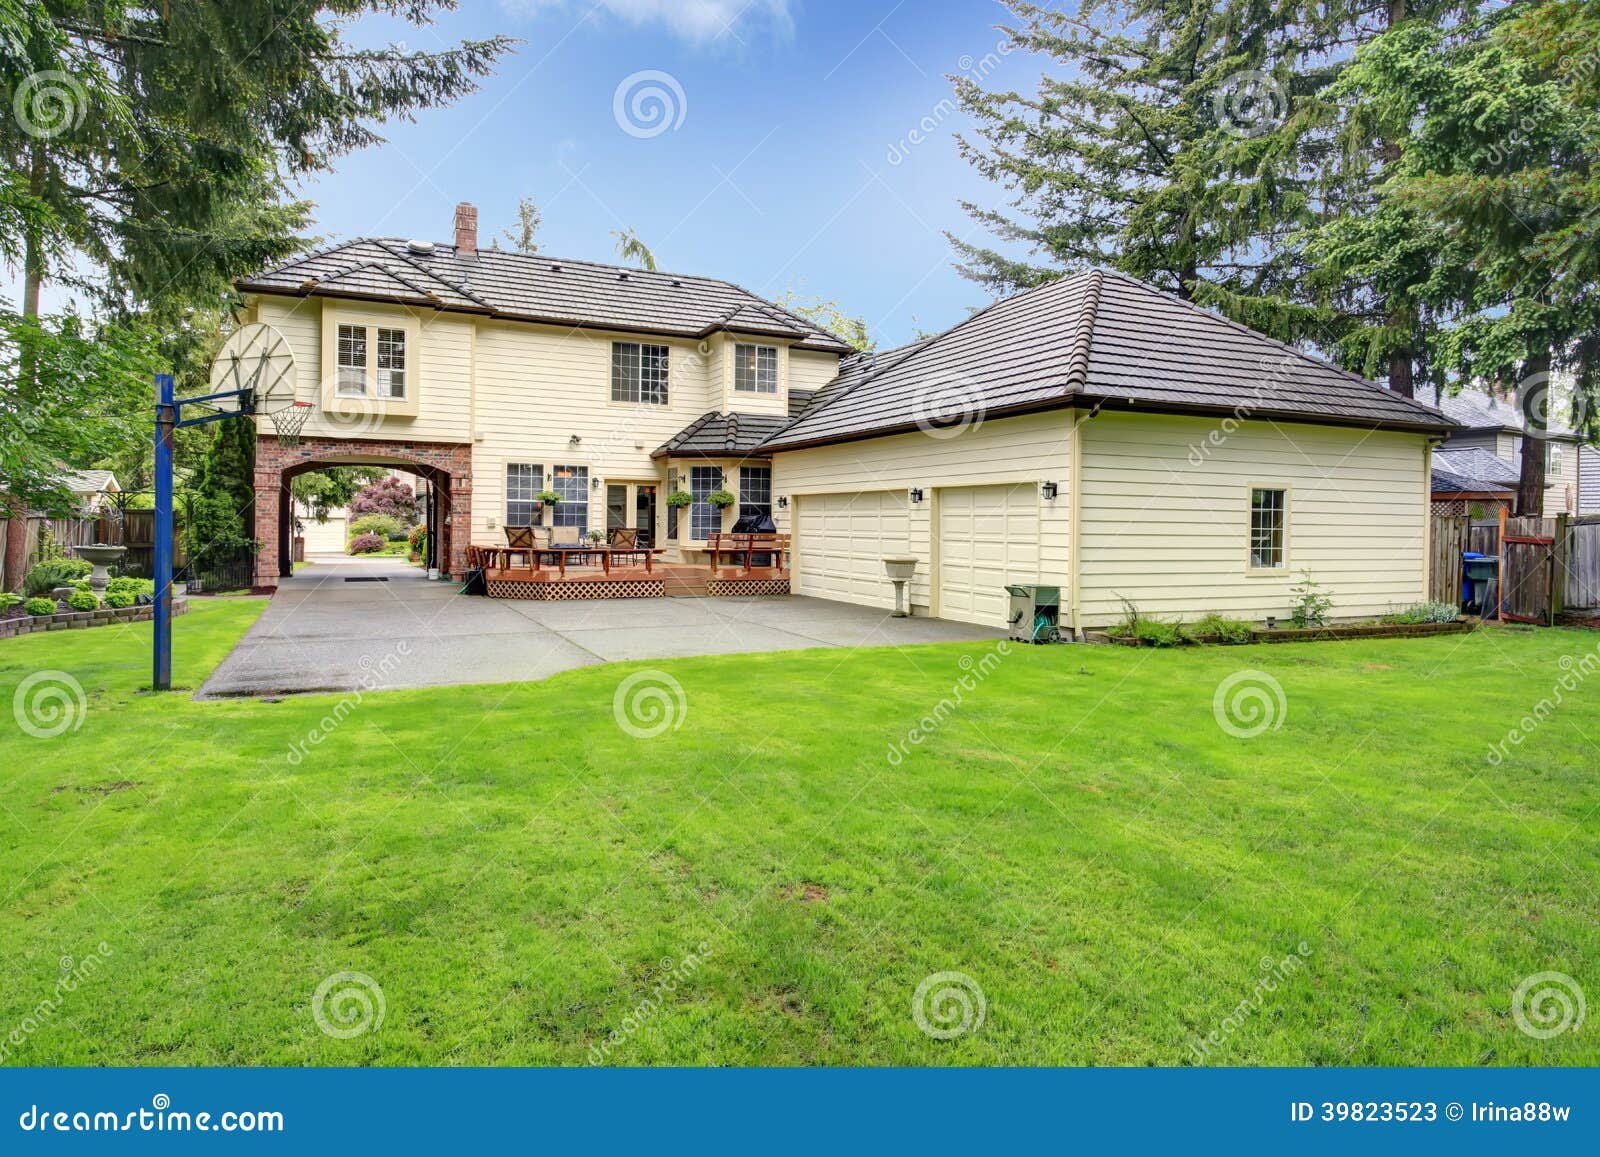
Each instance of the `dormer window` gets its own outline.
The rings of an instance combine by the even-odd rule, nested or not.
[[[406,332],[403,328],[375,327],[340,323],[337,328],[337,366],[336,393],[342,396],[368,396],[370,385],[376,397],[401,401],[406,397]],[[372,344],[376,346],[376,373],[370,374],[369,348]]]
[[[746,344],[737,344],[735,348],[734,365],[734,387],[737,392],[776,394],[778,390],[778,352],[775,347]]]
[[[339,324],[338,329],[338,361],[336,389],[339,394],[363,396],[367,393],[366,384],[368,360],[366,334],[366,326]]]
[[[404,329],[388,328],[378,328],[377,333],[377,391],[380,398],[403,399],[406,395],[406,335]]]

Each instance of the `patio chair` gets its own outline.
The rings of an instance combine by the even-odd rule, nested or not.
[[[554,546],[577,545],[580,539],[579,528],[574,526],[558,526],[550,529],[549,543]]]
[[[619,528],[609,531],[609,545],[630,549],[638,547],[638,530],[633,528]]]

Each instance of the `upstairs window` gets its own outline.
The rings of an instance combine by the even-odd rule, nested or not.
[[[1251,493],[1250,540],[1250,565],[1252,569],[1282,569],[1285,564],[1285,537],[1286,493],[1280,489],[1253,489]]]
[[[406,335],[404,329],[390,328],[377,328],[377,395],[382,398],[403,399],[406,395]]]
[[[736,391],[743,392],[774,394],[778,392],[778,351],[775,347],[739,344],[735,346],[734,371],[734,385]]]
[[[656,405],[668,405],[668,346],[630,342],[613,342],[612,349],[611,399],[616,402]]]
[[[506,467],[506,502],[505,525],[511,527],[531,526],[535,524],[539,493],[542,488],[542,470],[540,464],[508,463]]]
[[[368,359],[366,326],[339,324],[337,338],[338,353],[336,392],[342,395],[365,395],[367,391],[367,377]]]

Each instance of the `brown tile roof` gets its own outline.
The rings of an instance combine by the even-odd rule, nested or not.
[[[845,358],[839,378],[819,392],[797,419],[760,448],[767,451],[902,432],[964,412],[990,415],[1075,405],[1164,412],[1232,414],[1300,422],[1444,432],[1453,425],[1441,412],[1120,274],[1098,270],[1066,277],[995,303],[937,337],[873,359]]]
[[[534,322],[702,339],[719,331],[756,334],[792,341],[801,348],[848,354],[851,347],[818,326],[731,283],[714,279],[495,250],[479,250],[475,256],[462,256],[450,245],[434,244],[425,252],[405,240],[362,238],[333,247],[237,282],[240,291],[370,299]]]

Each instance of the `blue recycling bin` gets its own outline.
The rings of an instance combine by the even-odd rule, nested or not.
[[[1497,577],[1499,561],[1497,557],[1476,552],[1463,552],[1462,600],[1464,608],[1471,613],[1481,613],[1487,599],[1489,584]]]

